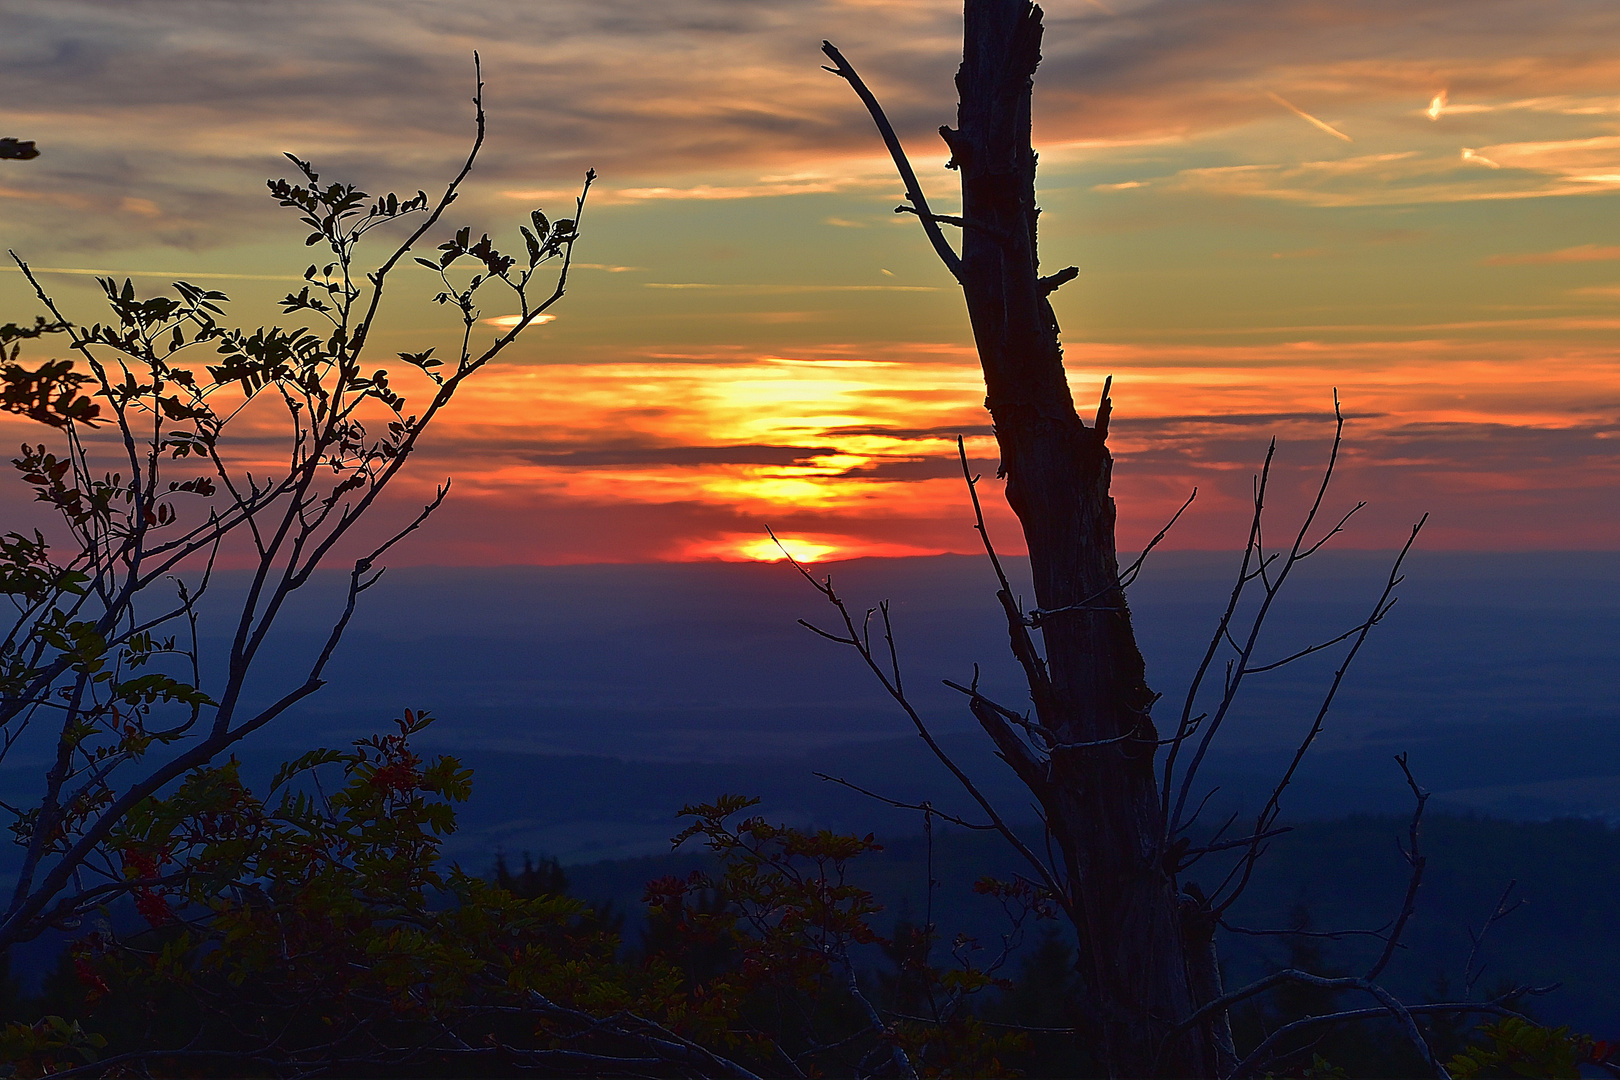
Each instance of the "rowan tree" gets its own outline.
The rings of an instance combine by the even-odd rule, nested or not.
[[[552,222],[536,209],[512,256],[463,227],[439,243],[432,259],[416,258],[442,287],[436,298],[460,323],[459,348],[440,359],[435,349],[399,353],[389,366],[411,373],[412,384],[379,363],[373,341],[384,293],[458,196],[486,139],[481,79],[474,100],[475,139],[460,169],[438,196],[375,194],[327,178],[292,154],[293,178],[269,181],[269,196],[298,219],[307,245],[325,254],[279,304],[289,324],[247,329],[229,324],[224,293],[180,280],[156,296],[139,293],[129,279],[99,278],[109,314],[87,323],[66,312],[25,260],[12,253],[44,313],[0,327],[0,407],[38,423],[42,441],[24,443],[11,464],[51,523],[0,537],[0,589],[15,611],[0,633],[0,761],[24,748],[46,755],[33,802],[3,807],[21,853],[15,889],[0,907],[0,950],[53,928],[70,927],[105,904],[180,883],[129,862],[115,840],[138,807],[196,769],[204,768],[318,690],[362,593],[378,579],[381,558],[443,504],[449,481],[408,523],[380,539],[361,528],[456,393],[563,296],[590,174],[571,215]],[[290,598],[313,585],[342,544],[360,548],[327,638],[301,671],[262,673],[256,664]],[[496,290],[521,312],[518,322],[489,341],[474,341],[482,301]],[[204,657],[199,625],[227,602],[225,655]],[[30,358],[53,340],[66,344],[70,358]],[[378,263],[361,261],[378,237],[393,232]],[[285,443],[267,455],[259,440],[278,426]],[[215,571],[223,557],[248,567],[227,579]]]

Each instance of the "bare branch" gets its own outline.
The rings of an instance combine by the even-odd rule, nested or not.
[[[1257,550],[1265,494],[1277,443],[1272,439],[1255,487],[1255,509],[1251,519],[1249,535],[1236,579],[1224,610],[1186,693],[1176,733],[1166,756],[1161,783],[1161,814],[1165,818],[1167,835],[1172,836],[1178,832],[1184,807],[1191,790],[1191,778],[1184,775],[1173,813],[1171,802],[1176,763],[1182,746],[1193,734],[1192,713],[1205,678],[1231,623],[1251,576],[1250,563],[1258,553],[1263,561],[1263,553]],[[1206,740],[1199,745],[1199,757],[1207,744]],[[1196,772],[1195,764],[1188,771]]]
[[[1517,885],[1517,879],[1509,881],[1492,911],[1479,931],[1468,928],[1471,944],[1464,971],[1465,993],[1471,996],[1475,985],[1484,972],[1484,966],[1475,967],[1477,957],[1485,938],[1493,926],[1507,917],[1525,904],[1523,897],[1509,904],[1509,897]]]
[[[1066,910],[1070,909],[1071,902],[1051,871],[1005,822],[994,806],[973,781],[940,746],[925,722],[909,700],[891,680],[871,650],[861,638],[846,604],[832,586],[830,577],[819,581],[791,554],[768,527],[768,533],[782,551],[787,562],[838,611],[845,625],[847,638],[841,640],[822,631],[816,631],[822,635],[854,649],[885,690],[911,721],[914,728],[936,758],[945,766],[985,813],[997,832],[1039,873],[1043,884]]]
[[[1336,671],[1322,700],[1311,726],[1295,751],[1289,764],[1257,817],[1256,834],[1264,832],[1275,819],[1280,810],[1281,797],[1322,728],[1344,678],[1364,643],[1374,623],[1370,618],[1362,627]],[[1393,563],[1384,588],[1374,606],[1375,612],[1387,604],[1393,591],[1401,580],[1400,569],[1427,520],[1425,515],[1412,528],[1409,536]],[[1241,875],[1237,883],[1216,909],[1223,913],[1244,891],[1259,855],[1257,845],[1240,861]]]
[[[968,821],[955,815],[940,810],[927,801],[919,804],[907,803],[881,795],[844,779],[819,772],[813,772],[817,778],[848,788],[861,794],[895,808],[921,812],[926,816],[935,816],[943,820],[967,829],[979,831],[995,831],[996,825]]]
[[[1196,486],[1189,495],[1188,499],[1182,504],[1171,518],[1153,537],[1138,556],[1120,575],[1120,587],[1128,587],[1137,577],[1149,554],[1165,539],[1180,517],[1192,504],[1196,498],[1198,490]]]
[[[1395,757],[1416,803],[1408,831],[1409,847],[1402,849],[1402,854],[1412,869],[1403,903],[1385,943],[1383,951],[1364,976],[1369,980],[1376,979],[1387,966],[1394,954],[1406,925],[1415,909],[1417,896],[1426,866],[1426,857],[1421,852],[1419,845],[1421,821],[1430,793],[1419,787],[1409,768],[1407,755],[1403,753]]]
[[[1228,1080],[1240,1080],[1259,1071],[1276,1059],[1275,1049],[1292,1035],[1314,1027],[1390,1017],[1388,1008],[1367,1008],[1312,1016],[1284,1025],[1273,1032],[1246,1058],[1241,1062]],[[1489,1002],[1445,1002],[1405,1006],[1407,1015],[1451,1015],[1477,1013],[1529,1020],[1526,1016],[1507,1007],[1505,1003],[1527,996],[1549,992],[1555,987],[1522,987]]]
[[[954,278],[961,278],[961,260],[945,239],[938,226],[938,220],[932,213],[898,137],[877,100],[852,66],[829,41],[823,41],[822,50],[836,65],[824,69],[846,80],[868,110],[882,137],[906,189],[906,197],[911,203],[934,250]]]

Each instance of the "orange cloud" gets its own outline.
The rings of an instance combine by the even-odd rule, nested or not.
[[[502,364],[476,378],[426,441],[387,514],[402,515],[448,474],[455,479],[449,506],[395,561],[424,563],[549,563],[772,558],[767,525],[807,561],[863,556],[977,551],[954,441],[964,434],[998,544],[1011,554],[1022,548],[995,478],[997,456],[971,351],[925,343],[876,345],[865,358],[744,357],[599,364]],[[1195,486],[1201,493],[1168,543],[1186,549],[1241,545],[1252,475],[1272,438],[1279,440],[1274,492],[1284,515],[1308,496],[1331,432],[1331,389],[1337,387],[1350,419],[1339,498],[1372,501],[1347,546],[1386,547],[1419,513],[1433,512],[1432,546],[1499,548],[1620,545],[1620,518],[1608,509],[1620,480],[1620,346],[1555,338],[1455,333],[1399,340],[1330,341],[1304,337],[1264,344],[1072,342],[1066,352],[1076,399],[1089,402],[1105,374],[1114,376],[1114,447],[1122,548],[1144,544]],[[283,431],[249,413],[244,465],[272,465]],[[20,484],[0,492],[9,519],[28,519]],[[38,437],[23,420],[0,416],[0,438]]]
[[[826,361],[768,357],[707,363],[505,365],[495,368],[448,414],[413,469],[423,487],[448,473],[457,477],[452,513],[429,530],[408,560],[567,562],[770,558],[766,525],[802,544],[806,559],[976,551],[953,441],[965,433],[974,471],[992,478],[997,461],[976,367],[965,357],[922,367],[895,359]],[[1283,509],[1306,494],[1331,430],[1331,388],[1337,386],[1351,418],[1341,493],[1374,502],[1349,546],[1382,547],[1419,513],[1433,511],[1438,545],[1488,547],[1620,543],[1620,521],[1600,510],[1620,479],[1620,349],[1571,342],[1437,337],[1415,340],[1342,342],[1295,340],[1266,345],[1072,343],[1067,351],[1076,398],[1089,399],[1105,374],[1114,374],[1116,479],[1123,546],[1143,543],[1196,486],[1200,497],[1170,542],[1172,546],[1220,548],[1241,540],[1250,478],[1271,438],[1279,439],[1277,502]],[[999,497],[986,499],[1000,545],[1019,551],[1017,530]]]
[[[1526,265],[1572,263],[1620,260],[1620,246],[1607,246],[1586,244],[1549,252],[1495,255],[1484,260],[1485,265],[1499,266],[1504,265]]]

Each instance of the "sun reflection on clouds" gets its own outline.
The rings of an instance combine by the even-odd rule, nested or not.
[[[523,531],[535,561],[572,562],[606,558],[760,560],[781,555],[763,531],[769,522],[804,561],[976,551],[954,444],[964,433],[972,471],[993,481],[998,457],[980,402],[979,374],[968,359],[920,364],[874,357],[821,360],[784,356],[674,363],[509,365],[493,368],[446,417],[415,471],[423,480],[456,475],[456,530],[499,520],[501,532],[539,513]],[[1330,429],[1330,386],[1337,386],[1351,421],[1345,468],[1347,486],[1379,492],[1369,523],[1436,508],[1440,545],[1520,544],[1541,533],[1577,545],[1620,540],[1618,525],[1564,508],[1545,520],[1531,513],[1508,530],[1509,506],[1539,504],[1545,490],[1596,491],[1620,484],[1620,460],[1608,450],[1620,429],[1620,350],[1592,342],[1484,337],[1457,332],[1408,340],[1338,341],[1298,338],[1263,344],[1073,342],[1067,353],[1076,398],[1089,400],[1104,375],[1114,374],[1114,446],[1122,548],[1143,542],[1195,486],[1200,499],[1171,540],[1171,546],[1223,547],[1244,513],[1248,480],[1271,437],[1281,439],[1278,488],[1309,472]],[[618,521],[615,535],[579,541],[561,519]],[[1001,544],[1010,554],[1019,547],[1002,499],[986,499]],[[443,540],[438,549],[464,559],[485,540]],[[1370,527],[1348,543],[1377,547],[1387,536]],[[563,516],[522,507],[567,507]]]

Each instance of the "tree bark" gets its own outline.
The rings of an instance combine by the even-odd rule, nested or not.
[[[1036,157],[1031,146],[1031,98],[1042,33],[1041,11],[1026,0],[965,0],[965,54],[956,81],[960,96],[957,130],[942,129],[962,178],[962,251],[959,272],[983,369],[1009,503],[1022,524],[1031,560],[1036,605],[1047,655],[1026,663],[1039,721],[1060,744],[1110,741],[1098,746],[1053,750],[1045,763],[1027,755],[1006,755],[1042,804],[1059,850],[1082,950],[1081,967],[1095,1012],[1101,1052],[1113,1077],[1214,1076],[1217,1067],[1209,1030],[1166,1037],[1194,1008],[1187,947],[1184,937],[1175,882],[1164,862],[1164,826],[1153,764],[1158,736],[1149,713],[1153,700],[1119,580],[1107,434],[1109,403],[1106,387],[1093,425],[1078,416],[1064,372],[1059,330],[1047,295],[1073,272],[1041,279],[1037,252]],[[1007,599],[1016,648],[1022,625]],[[1004,722],[980,709],[987,729]]]

